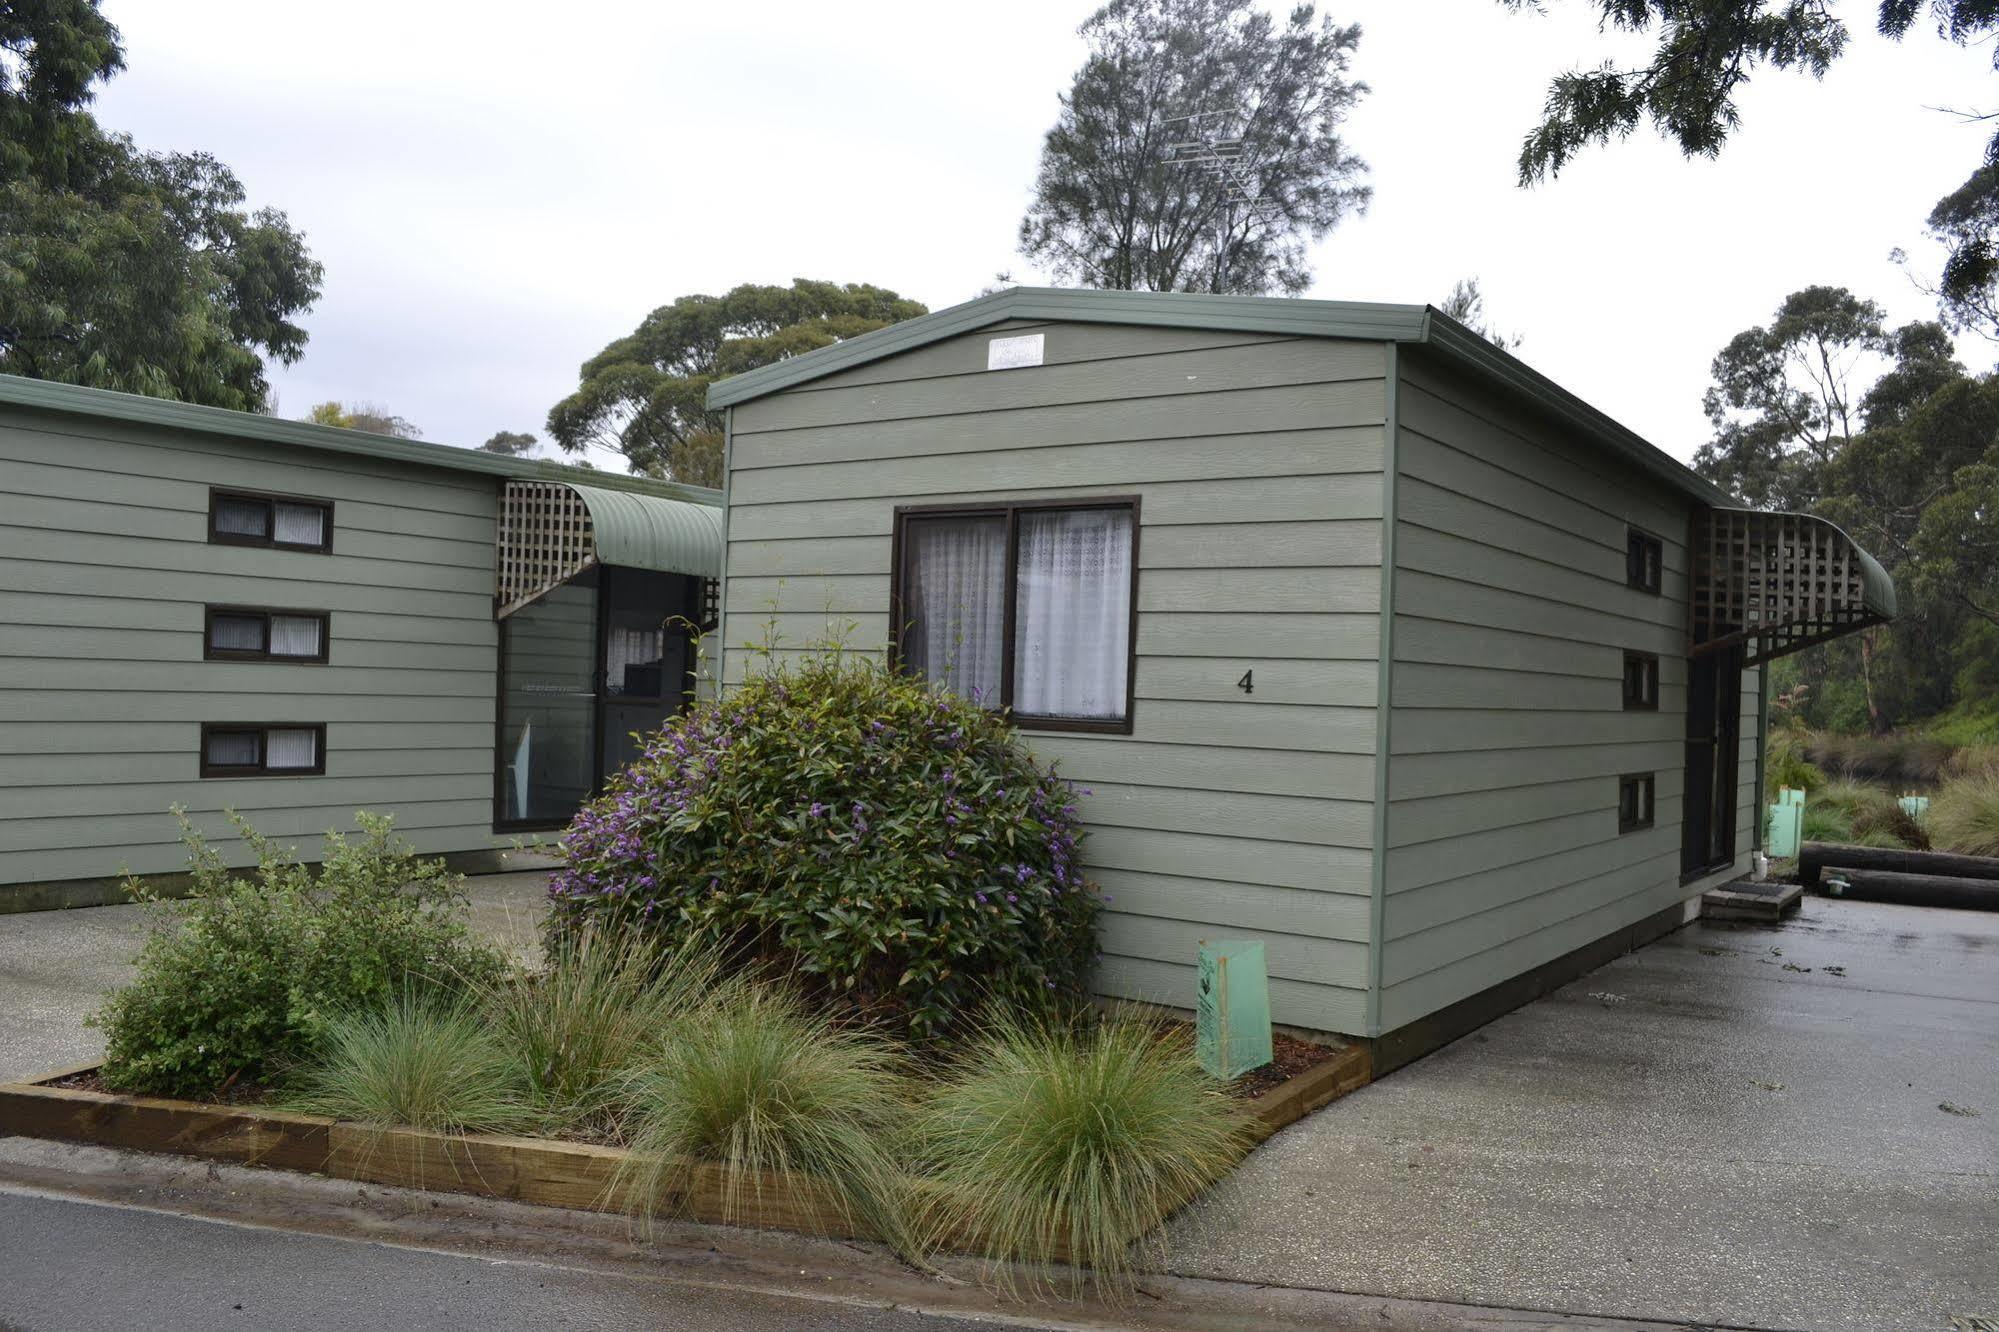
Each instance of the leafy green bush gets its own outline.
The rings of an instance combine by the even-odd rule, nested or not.
[[[1001,1019],[967,1050],[953,1072],[919,1107],[914,1128],[915,1155],[937,1188],[921,1225],[928,1245],[970,1242],[997,1260],[1045,1263],[1064,1255],[1113,1284],[1130,1271],[1135,1246],[1166,1214],[1195,1197],[1236,1162],[1249,1145],[1244,1114],[1223,1088],[1200,1069],[1184,1032],[1172,1033],[1138,1015],[1113,1014],[1073,1026],[1039,1026]]]
[[[1982,775],[1966,777],[1949,783],[1933,799],[1928,812],[1929,829],[1936,844],[1950,851],[1968,855],[1999,856],[1999,773],[1988,771]]]
[[[441,1132],[527,1133],[542,1123],[540,1114],[529,1104],[522,1064],[473,997],[461,991],[451,998],[404,993],[383,1005],[337,1014],[330,1020],[315,1051],[290,1072],[284,1103],[294,1109],[378,1127],[406,1126]]]
[[[158,905],[172,920],[149,936],[139,953],[135,981],[112,994],[96,1018],[108,1037],[103,1079],[118,1090],[182,1096],[207,1096],[240,1079],[257,1082],[315,1052],[337,1014],[378,1007],[405,990],[489,982],[501,965],[499,954],[469,936],[461,877],[446,872],[441,861],[422,860],[393,836],[390,817],[358,813],[359,836],[330,835],[317,876],[232,814],[258,861],[253,875],[238,877],[177,807],[193,883],[188,900]]]
[[[1783,788],[1802,790],[1809,793],[1826,783],[1825,774],[1805,757],[1803,738],[1796,732],[1788,730],[1773,730],[1768,734],[1765,759],[1765,801],[1774,802]]]
[[[821,990],[921,1034],[933,1034],[986,998],[1026,1007],[1081,997],[1095,950],[1096,900],[1077,866],[1079,832],[1071,784],[1033,762],[1002,717],[869,660],[822,650],[754,675],[724,699],[695,706],[649,740],[641,757],[577,815],[564,841],[569,866],[550,883],[556,934],[593,920],[648,927],[811,978]]]
[[[905,1186],[895,1153],[905,1111],[903,1083],[895,1047],[867,1031],[829,1027],[791,988],[737,977],[721,983],[705,1005],[667,1031],[656,1054],[628,1081],[627,1136],[632,1149],[613,1186],[629,1208],[648,1215],[672,1199],[687,1181],[690,1160],[730,1165],[724,1213],[734,1220],[754,1220],[745,1203],[770,1185],[769,1172],[793,1172],[815,1178],[848,1221],[900,1249],[907,1245]]]
[[[566,1127],[607,1126],[615,1110],[620,1077],[655,1052],[662,1038],[698,1004],[715,983],[719,968],[710,957],[686,947],[667,953],[652,939],[622,931],[610,934],[590,928],[563,942],[545,972],[510,974],[492,988],[487,999],[495,1022],[519,1062],[529,1099],[553,1121]]]

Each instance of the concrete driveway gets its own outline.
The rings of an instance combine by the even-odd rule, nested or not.
[[[1227,1184],[1175,1223],[1172,1267],[1181,1274],[1521,1308],[1774,1328],[1949,1329],[1952,1315],[1999,1315],[1999,915],[1807,898],[1801,916],[1780,927],[1696,924],[1611,964],[1332,1106],[1271,1140]]]
[[[162,908],[128,905],[0,915],[0,1081],[29,1077],[99,1058],[103,1047],[102,1034],[84,1023],[106,992],[129,979],[132,960]],[[545,905],[546,869],[477,876],[467,880],[473,927],[522,955],[534,955]]]

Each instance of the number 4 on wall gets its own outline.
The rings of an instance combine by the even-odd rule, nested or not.
[[[1253,693],[1253,669],[1245,671],[1244,675],[1235,683],[1246,695]]]

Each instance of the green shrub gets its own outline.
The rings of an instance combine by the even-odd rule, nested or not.
[[[141,946],[134,982],[112,994],[95,1019],[107,1033],[104,1081],[118,1090],[181,1096],[207,1096],[238,1080],[264,1081],[274,1068],[298,1063],[315,1051],[336,1015],[382,1005],[404,990],[487,982],[501,966],[497,952],[471,939],[461,880],[393,838],[389,817],[358,813],[359,836],[331,835],[317,876],[232,815],[258,862],[250,877],[234,876],[181,810],[176,809],[189,855],[193,894],[185,901],[156,905],[171,918]]]
[[[539,973],[513,972],[490,989],[489,1009],[519,1063],[529,1099],[554,1122],[566,1127],[609,1126],[621,1076],[645,1061],[666,1034],[697,1006],[715,982],[719,968],[709,956],[686,947],[667,953],[653,940],[624,931],[611,934],[589,928],[564,941],[547,968]]]
[[[450,997],[403,994],[383,1005],[338,1014],[329,1022],[315,1052],[289,1072],[284,1102],[289,1108],[379,1127],[406,1126],[441,1132],[523,1133],[538,1127],[542,1118],[528,1102],[522,1064],[472,995],[462,992]]]
[[[1988,772],[1982,775],[1967,777],[1948,783],[1932,801],[1928,813],[1928,825],[1934,841],[1945,849],[1962,854],[1999,857],[1999,773]]]
[[[818,989],[920,1034],[934,1033],[985,998],[1025,1007],[1081,997],[1095,954],[1096,901],[1078,867],[1079,830],[1071,785],[1031,759],[1001,716],[871,661],[821,650],[756,674],[722,700],[696,705],[648,741],[642,756],[577,815],[564,841],[569,866],[550,883],[555,934],[595,921],[648,927],[811,979]]]
[[[1809,794],[1826,782],[1825,774],[1805,757],[1803,738],[1795,731],[1773,730],[1768,735],[1765,759],[1765,800],[1774,803],[1782,789],[1789,788],[1803,790]]]
[[[768,1173],[793,1172],[815,1178],[847,1221],[900,1249],[906,1248],[904,1181],[895,1152],[907,1106],[898,1058],[891,1044],[866,1030],[830,1028],[792,989],[738,977],[720,984],[709,1002],[667,1031],[657,1051],[627,1083],[627,1135],[632,1151],[613,1186],[630,1209],[648,1215],[668,1203],[687,1182],[690,1160],[731,1165],[723,1205],[729,1220],[754,1220],[746,1203],[773,1185]]]
[[[1249,1145],[1244,1114],[1226,1092],[1198,1066],[1184,1032],[1173,1033],[1137,1015],[1111,1014],[1091,1023],[1060,1026],[1001,1020],[970,1046],[954,1071],[919,1107],[914,1131],[915,1155],[936,1187],[920,1232],[929,1245],[974,1244],[995,1260],[1046,1263],[1064,1254],[1108,1284],[1119,1282],[1131,1269],[1135,1246],[1167,1213],[1187,1202],[1233,1166]]]

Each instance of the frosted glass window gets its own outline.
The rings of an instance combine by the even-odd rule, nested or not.
[[[316,728],[274,728],[266,731],[267,754],[266,767],[273,771],[308,769],[317,767],[319,759],[318,744],[319,734]]]
[[[265,636],[266,620],[262,615],[216,613],[211,617],[209,625],[209,646],[218,651],[262,654],[265,650]]]
[[[319,547],[325,545],[326,510],[318,505],[279,501],[275,503],[274,541],[283,544]]]
[[[269,651],[272,656],[317,658],[323,654],[325,621],[319,616],[274,614],[269,619]]]
[[[271,510],[268,501],[226,495],[216,497],[214,511],[214,527],[217,533],[249,538],[268,539],[270,531]]]
[[[261,750],[261,732],[253,730],[238,731],[210,731],[207,737],[206,763],[213,767],[239,767],[254,768],[259,765]]]

